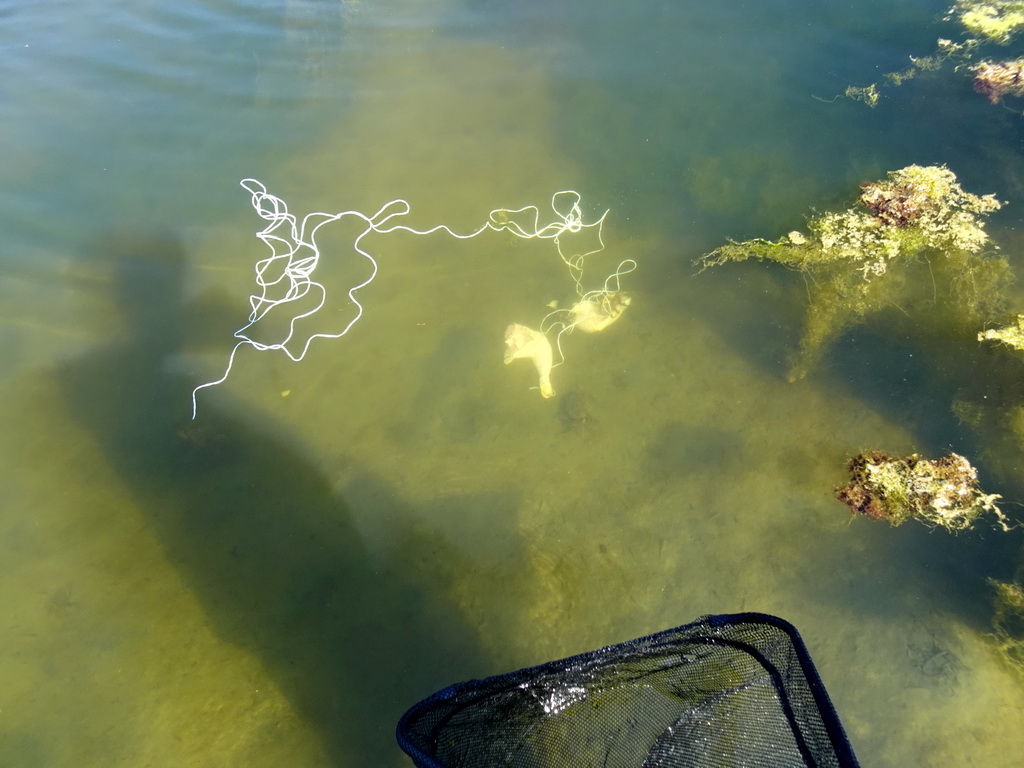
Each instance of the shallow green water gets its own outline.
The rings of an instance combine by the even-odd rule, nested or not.
[[[948,163],[968,189],[1010,201],[990,229],[1017,270],[1021,202],[1020,115],[991,107],[948,69],[891,91],[876,110],[832,97],[851,83],[865,84],[952,33],[937,2],[865,3],[824,11],[815,3],[387,2],[113,4],[3,3],[1,131],[5,139],[0,342],[4,351],[0,485],[0,765],[405,765],[391,733],[409,705],[448,683],[521,667],[684,623],[702,614],[754,610],[780,614],[802,630],[863,765],[1014,765],[1024,716],[1024,688],[991,647],[992,578],[1009,579],[1020,561],[1020,531],[960,535],[853,520],[832,495],[849,455],[875,446],[896,453],[961,451],[977,461],[986,490],[1020,501],[1019,451],[964,429],[949,411],[955,395],[973,386],[1012,399],[1015,361],[894,314],[848,334],[810,378],[787,384],[786,361],[799,336],[805,291],[798,277],[763,265],[737,265],[697,275],[693,260],[730,237],[774,236],[800,226],[807,212],[846,202],[859,182],[911,163]],[[381,271],[359,297],[367,311],[345,338],[315,342],[302,363],[244,348],[224,385],[200,391],[198,419],[190,421],[192,387],[220,376],[247,311],[262,224],[237,181],[256,176],[296,212],[376,209],[398,196],[411,203],[410,226],[476,229],[494,207],[545,206],[556,190],[579,189],[587,218],[607,210],[604,252],[586,263],[597,282],[623,257],[640,265],[624,282],[635,303],[607,332],[565,339],[566,363],[552,373],[559,398],[541,399],[528,361],[502,366],[502,331],[511,321],[536,326],[554,300],[566,306],[574,287],[552,244],[487,233],[469,241],[397,233],[366,238]],[[353,317],[343,291],[368,268],[349,248],[358,230],[343,222],[321,231],[321,278],[334,301],[302,328],[336,330]],[[563,406],[565,394],[585,397],[585,419]]]

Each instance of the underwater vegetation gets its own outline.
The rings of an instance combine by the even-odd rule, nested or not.
[[[927,71],[934,71],[940,69],[946,59],[968,56],[974,46],[940,38],[937,42],[937,50],[931,55],[924,57],[918,57],[910,56],[911,65],[902,71],[886,73],[883,78],[887,85],[898,87],[908,80],[912,79],[922,72]],[[878,83],[873,83],[863,87],[851,85],[847,87],[842,95],[848,98],[866,103],[869,107],[873,108],[877,106],[881,97]]]
[[[931,55],[921,58],[910,56],[911,66],[901,71],[887,73],[883,76],[884,84],[897,87],[922,72],[940,69],[946,60],[953,60],[956,71],[972,72],[974,90],[988,98],[992,104],[1000,103],[1004,96],[1024,96],[1024,88],[1019,81],[1024,60],[1002,57],[986,58],[975,64],[975,57],[987,46],[1008,46],[1024,28],[1024,0],[958,0],[945,16],[946,21],[954,20],[965,30],[962,40],[937,39],[936,49]],[[881,95],[878,82],[865,86],[850,86],[842,93],[846,97],[864,102],[872,108],[878,105]]]
[[[1024,378],[1021,371],[1019,355],[1012,353],[1024,351],[1024,314],[1012,314],[1004,325],[977,332],[978,341],[997,341],[1003,350],[1010,350],[1012,354],[998,353],[992,355],[992,363],[986,376],[965,387],[952,404],[953,413],[962,424],[974,430],[987,445],[986,456],[987,464],[996,469],[1011,483],[1019,479],[1019,460],[1024,450]]]
[[[993,619],[994,637],[997,649],[1008,665],[1024,676],[1024,588],[1019,582],[1001,582],[990,578],[989,583],[996,589],[995,609]]]
[[[931,527],[940,526],[954,532],[970,529],[982,514],[991,513],[1004,531],[1010,530],[1007,519],[996,504],[1001,497],[997,494],[985,494],[979,489],[977,471],[966,458],[954,453],[935,460],[923,459],[916,453],[904,458],[893,457],[881,451],[869,451],[850,458],[848,466],[851,478],[849,483],[836,489],[836,497],[850,507],[853,514],[860,514],[898,526],[910,519],[915,519]]]
[[[986,60],[970,68],[974,75],[973,87],[975,91],[987,97],[991,103],[996,104],[1005,96],[1024,97],[1024,58],[1010,61],[996,62]]]
[[[1002,45],[1008,44],[1014,35],[1024,29],[1024,3],[1020,0],[958,0],[949,11],[946,18],[955,18],[971,36]]]
[[[1012,324],[999,328],[992,328],[978,333],[978,341],[991,340],[998,341],[1015,349],[1024,351],[1024,315],[1018,314]]]
[[[806,278],[808,298],[805,326],[788,375],[791,381],[805,376],[829,346],[846,330],[872,314],[894,306],[904,309],[922,298],[933,303],[939,300],[939,281],[947,308],[960,322],[976,326],[1003,306],[1003,290],[1012,278],[1008,261],[989,252],[993,250],[984,227],[985,217],[1002,206],[993,195],[979,196],[962,190],[954,173],[944,166],[911,166],[889,173],[885,180],[863,184],[856,204],[845,210],[814,215],[807,221],[807,233],[795,231],[777,240],[756,239],[723,245],[698,260],[703,268],[754,258],[773,261],[801,272]],[[932,279],[918,273],[923,265]],[[922,296],[922,285],[929,286],[928,296]]]

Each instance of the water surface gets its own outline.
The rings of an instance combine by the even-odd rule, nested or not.
[[[444,685],[561,657],[720,612],[776,612],[801,629],[864,765],[1013,765],[1024,716],[1022,681],[1003,666],[990,641],[993,594],[987,578],[1011,579],[1020,559],[1020,531],[959,535],[852,520],[832,495],[849,456],[863,449],[971,455],[988,490],[1019,501],[1018,454],[966,430],[949,411],[954,396],[976,379],[1013,374],[1006,357],[979,369],[974,347],[921,324],[878,322],[850,331],[808,379],[786,382],[787,359],[799,337],[805,293],[799,276],[751,263],[698,274],[693,260],[731,237],[775,236],[802,225],[805,215],[850,201],[859,183],[908,164],[948,163],[968,189],[1010,201],[991,229],[1015,268],[1021,190],[1020,115],[991,107],[948,68],[888,92],[877,110],[834,96],[851,83],[865,85],[953,33],[938,2],[870,2],[832,10],[810,2],[296,2],[3,3],[1,131],[8,147],[2,184],[2,479],[6,500],[0,512],[0,765],[408,765],[393,744],[393,726],[406,707]],[[511,321],[537,326],[551,302],[570,303],[574,284],[551,243],[490,232],[470,240],[396,233],[365,238],[381,269],[359,298],[367,311],[344,339],[315,341],[303,362],[243,348],[225,384],[200,391],[197,420],[191,420],[191,388],[221,376],[254,289],[253,265],[268,252],[254,235],[263,226],[238,180],[255,176],[296,213],[353,210],[371,214],[395,197],[410,202],[409,226],[475,230],[495,207],[546,206],[555,191],[578,189],[588,222],[606,211],[603,252],[587,262],[587,280],[598,282],[627,256],[639,265],[624,281],[635,303],[603,334],[570,336],[553,379],[559,393],[586,397],[585,420],[540,397],[528,361],[502,366],[502,332]],[[302,330],[340,329],[355,315],[344,289],[368,276],[368,263],[350,250],[359,228],[347,220],[322,230],[319,275],[332,299]]]

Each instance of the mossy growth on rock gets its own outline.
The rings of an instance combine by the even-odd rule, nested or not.
[[[793,232],[777,240],[756,239],[726,244],[703,256],[699,262],[704,268],[754,258],[773,261],[805,273],[809,298],[806,322],[798,353],[792,362],[789,379],[803,378],[829,344],[848,328],[880,310],[912,304],[927,284],[929,302],[939,298],[939,281],[943,279],[942,296],[955,314],[975,323],[1001,309],[1003,290],[1012,277],[1007,260],[986,253],[991,241],[984,228],[985,217],[1002,206],[993,195],[980,196],[963,191],[954,173],[944,166],[911,166],[889,173],[886,180],[863,184],[857,204],[843,211],[818,214],[808,220],[807,233]],[[928,267],[924,275],[914,273],[914,266]]]
[[[851,478],[849,483],[836,489],[836,497],[850,507],[852,513],[886,521],[895,527],[912,518],[932,527],[940,526],[954,533],[969,529],[983,513],[991,513],[1003,530],[1009,530],[1008,520],[996,504],[1001,497],[996,494],[985,494],[978,487],[977,471],[966,458],[954,453],[936,460],[923,459],[917,453],[900,459],[879,451],[868,451],[851,458],[848,465]]]

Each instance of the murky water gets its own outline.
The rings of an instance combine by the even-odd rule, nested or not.
[[[1012,370],[1012,357],[980,368],[972,347],[910,322],[852,330],[811,376],[791,385],[784,373],[801,328],[805,289],[798,276],[752,263],[697,274],[694,259],[731,237],[774,236],[849,198],[858,183],[911,163],[948,163],[968,189],[1010,201],[991,228],[1015,268],[1023,196],[1019,114],[991,107],[947,68],[889,92],[876,110],[834,96],[851,83],[865,85],[951,33],[941,2],[870,2],[828,11],[811,2],[296,2],[2,3],[0,130],[3,134],[0,428],[0,765],[404,766],[392,729],[406,707],[446,684],[556,658],[718,613],[753,610],[780,614],[803,632],[863,765],[1015,765],[1024,718],[1024,683],[1003,666],[991,643],[992,578],[1009,579],[1020,561],[1021,531],[950,535],[853,519],[832,495],[850,455],[875,446],[894,453],[960,451],[977,460],[987,490],[1020,502],[1019,449],[990,445],[955,421],[949,404],[965,385]],[[360,241],[380,262],[376,280],[357,295],[366,312],[344,339],[315,341],[302,362],[242,348],[226,382],[198,393],[198,419],[191,421],[191,388],[221,376],[255,288],[253,266],[269,252],[253,235],[263,226],[238,180],[257,177],[295,212],[359,210],[369,215],[396,197],[410,202],[407,225],[473,231],[498,207],[547,206],[557,190],[578,189],[588,221],[606,211],[603,252],[587,262],[587,280],[598,283],[624,257],[639,264],[623,281],[635,300],[621,320],[599,335],[572,334],[552,378],[563,398],[541,399],[529,361],[502,365],[503,329],[512,321],[536,327],[554,301],[566,307],[574,284],[553,243],[488,232],[470,240],[395,232]],[[336,332],[354,315],[343,294],[369,267],[350,247],[359,230],[350,219],[321,229],[319,278],[332,300],[300,330]]]

